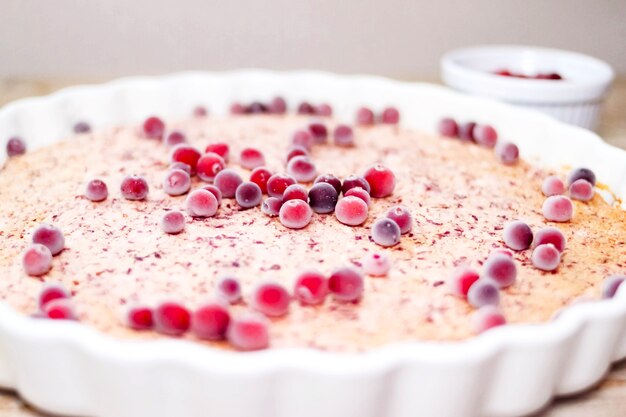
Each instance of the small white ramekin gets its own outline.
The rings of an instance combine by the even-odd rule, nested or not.
[[[517,105],[538,110],[567,123],[593,130],[597,128],[603,99],[609,89],[614,77],[613,69],[605,62],[583,54],[554,49],[524,46],[495,45],[497,46],[479,46],[455,50],[444,55],[441,61],[442,78],[447,85],[463,92],[495,98]],[[527,79],[497,75],[494,71],[503,70],[525,74],[549,73],[556,72],[563,76],[563,80],[549,80]]]

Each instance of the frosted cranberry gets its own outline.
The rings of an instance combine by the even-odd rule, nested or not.
[[[401,233],[404,234],[410,232],[413,226],[413,221],[412,216],[410,212],[406,207],[400,206],[394,206],[387,211],[386,216],[396,222],[400,228]]]
[[[596,186],[596,177],[595,173],[591,170],[587,168],[580,167],[572,170],[568,175],[567,180],[568,187],[577,180],[582,179],[588,181],[591,185]]]
[[[186,200],[186,208],[189,215],[193,217],[211,217],[216,214],[218,207],[217,199],[215,197],[211,192],[203,189],[200,189],[190,192]]]
[[[221,191],[223,198],[234,198],[237,188],[243,181],[239,174],[235,171],[231,169],[223,169],[216,175],[214,181],[214,185]]]
[[[510,248],[517,251],[525,250],[532,244],[533,238],[533,233],[530,227],[525,222],[517,220],[519,221],[513,221],[506,224],[503,230],[503,238],[506,245]]]
[[[298,107],[297,109],[297,113],[303,115],[314,115],[315,113],[315,109],[310,103],[306,102],[301,102]]]
[[[242,150],[240,154],[240,165],[244,168],[251,170],[258,167],[265,165],[265,158],[262,152],[257,149],[248,147]]]
[[[208,114],[207,108],[201,105],[198,105],[194,107],[192,111],[192,115],[197,118],[202,118],[207,116]]]
[[[308,130],[310,134],[313,138],[313,142],[316,144],[323,144],[327,142],[328,136],[328,130],[325,124],[318,122],[311,122],[308,126]]]
[[[371,199],[370,195],[367,191],[360,187],[354,187],[349,190],[343,195],[348,196],[353,196],[357,197],[361,199],[367,204],[368,208],[370,207],[371,203]]]
[[[564,184],[562,180],[555,175],[545,178],[542,184],[542,193],[546,196],[561,195],[565,193],[566,189]]]
[[[222,199],[222,193],[219,188],[212,184],[208,184],[201,187],[201,188],[208,191],[212,193],[216,199],[218,204],[218,207],[221,203]]]
[[[457,123],[454,119],[450,118],[444,118],[439,122],[438,127],[438,131],[442,136],[454,138],[459,136],[459,128]]]
[[[26,273],[31,276],[38,276],[46,274],[52,268],[52,255],[48,247],[41,244],[32,244],[25,252],[22,259],[23,267]]]
[[[621,286],[626,280],[626,275],[616,274],[617,275],[612,275],[604,279],[602,286],[602,298],[606,299],[613,298]]]
[[[57,255],[64,249],[65,243],[65,239],[61,230],[57,227],[50,224],[44,223],[35,228],[32,235],[32,243],[45,245],[48,248],[53,256]]]
[[[373,125],[375,117],[373,111],[366,107],[360,107],[356,113],[356,124],[362,126]]]
[[[309,203],[313,211],[320,214],[325,214],[333,212],[338,201],[338,194],[335,188],[331,184],[323,182],[315,183],[308,192],[308,197]]]
[[[474,141],[475,139],[474,132],[477,125],[475,122],[466,122],[468,123],[461,124],[459,125],[458,130],[458,137],[463,140],[468,141]]]
[[[467,293],[467,300],[469,304],[476,308],[478,308],[489,305],[493,305],[494,306],[499,304],[500,296],[497,284],[490,280],[486,279],[480,279],[471,284]]]
[[[356,226],[364,223],[368,215],[368,208],[366,203],[362,199],[352,196],[348,196],[339,200],[335,208],[335,216],[341,223],[352,226]]]
[[[246,108],[242,104],[237,102],[233,102],[230,107],[230,113],[234,115],[242,115],[246,113]]]
[[[147,196],[149,191],[149,187],[147,181],[141,176],[132,175],[124,178],[120,186],[121,194],[125,199],[135,201],[144,200]]]
[[[221,340],[225,339],[227,330],[230,322],[230,315],[227,306],[218,301],[210,301],[202,304],[193,311],[191,318],[191,330],[194,335],[200,339],[207,340]]]
[[[177,130],[175,130],[168,133],[168,134],[163,137],[163,141],[164,145],[171,147],[173,147],[180,144],[185,144],[187,141],[186,135],[182,132]]]
[[[251,299],[251,304],[254,309],[270,317],[277,317],[285,315],[288,311],[291,297],[287,290],[281,285],[276,283],[268,282],[257,285],[253,292]]]
[[[497,248],[493,250],[492,250],[489,256],[490,257],[496,254],[501,254],[509,257],[513,259],[513,252],[510,251],[510,250],[503,248]]]
[[[499,288],[504,288],[510,286],[515,282],[517,274],[517,267],[514,260],[510,257],[503,254],[492,254],[485,262],[483,268],[483,277],[491,280],[498,285]]]
[[[364,288],[364,281],[362,275],[354,269],[349,267],[343,267],[334,271],[329,278],[328,285],[330,291],[336,300],[346,302],[352,302],[357,301],[361,298]]]
[[[589,201],[593,198],[594,194],[594,189],[592,185],[586,180],[582,179],[578,179],[571,184],[569,188],[569,193],[571,198],[575,200],[583,201],[584,202]]]
[[[290,200],[283,203],[279,212],[279,218],[281,223],[286,227],[293,229],[299,229],[303,228],[309,224],[312,216],[312,210],[306,202],[301,200]]]
[[[381,122],[385,124],[398,124],[400,119],[400,114],[397,108],[393,107],[388,107],[383,110],[383,111],[381,115]]]
[[[226,301],[231,304],[234,304],[240,301],[242,297],[241,292],[241,285],[238,279],[233,277],[227,276],[219,279],[216,286],[216,291],[218,296]]]
[[[88,123],[83,121],[78,121],[80,122],[75,123],[73,127],[73,129],[74,133],[79,134],[85,134],[91,132],[91,127]]]
[[[361,262],[364,273],[371,276],[386,276],[391,268],[391,261],[389,257],[384,253],[369,253],[363,257]]]
[[[152,139],[156,139],[161,140],[163,136],[165,129],[165,124],[159,117],[153,116],[146,119],[143,124],[143,131],[146,137]]]
[[[284,192],[288,186],[296,183],[296,180],[292,177],[286,174],[277,173],[270,177],[267,183],[267,192],[270,197],[275,197],[282,198]]]
[[[256,101],[258,102],[253,102],[247,106],[246,111],[246,113],[253,114],[260,114],[269,112],[269,109],[267,105],[263,103]]]
[[[228,144],[222,142],[218,142],[216,143],[212,143],[208,145],[205,149],[205,153],[213,152],[213,153],[217,154],[222,157],[222,159],[226,162],[228,161],[230,153],[230,149]]]
[[[342,184],[340,179],[333,175],[329,174],[323,174],[321,175],[320,175],[314,180],[314,184],[321,183],[319,182],[327,183],[333,186],[334,189],[336,190],[337,194],[341,194],[342,190]]]
[[[295,146],[300,146],[310,151],[314,143],[314,139],[310,132],[307,130],[300,129],[295,131],[292,135],[291,140],[291,144]]]
[[[370,186],[370,195],[375,198],[381,198],[386,197],[392,194],[395,187],[395,176],[391,170],[381,164],[377,164],[368,168],[365,172],[363,176]]]
[[[183,231],[185,227],[185,219],[183,213],[177,210],[169,211],[162,216],[160,224],[162,229],[165,233],[172,234],[177,234]]]
[[[302,146],[294,145],[293,147],[292,145],[288,151],[286,160],[289,161],[293,158],[297,156],[309,156],[309,152],[303,147]]]
[[[163,182],[163,189],[166,194],[173,196],[177,196],[182,195],[188,192],[191,186],[191,180],[190,175],[186,172],[182,170],[178,169],[170,170],[166,173]]]
[[[102,180],[98,179],[93,179],[87,183],[85,190],[85,197],[89,200],[94,202],[98,202],[103,201],[108,197],[108,188],[106,184]]]
[[[265,167],[258,167],[253,169],[250,176],[250,181],[258,185],[264,195],[267,193],[267,183],[269,179],[272,175],[271,171]]]
[[[8,140],[6,147],[7,156],[12,157],[24,154],[26,151],[26,145],[22,138],[17,137],[13,137]]]
[[[171,162],[181,162],[186,164],[190,167],[192,176],[196,171],[197,163],[201,156],[202,156],[199,150],[192,146],[183,144],[178,144],[172,151],[171,158]]]
[[[474,130],[474,137],[477,143],[480,145],[491,148],[495,147],[498,139],[498,135],[496,130],[492,126],[488,125],[477,125]]]
[[[305,187],[301,185],[297,184],[293,184],[288,186],[283,195],[283,202],[291,200],[298,199],[303,201],[308,202],[308,193]]]
[[[547,227],[542,229],[541,229],[535,233],[533,244],[536,246],[544,244],[550,244],[554,245],[559,252],[563,252],[566,247],[566,240],[564,236],[560,230],[554,227]]]
[[[306,156],[297,156],[288,161],[286,170],[288,174],[293,177],[296,181],[301,182],[311,182],[315,179],[317,175],[317,171],[314,163]]]
[[[215,177],[220,171],[224,169],[225,165],[224,159],[220,155],[210,152],[205,154],[198,160],[196,170],[198,178],[203,181],[210,182],[214,181]]]
[[[349,190],[353,188],[358,187],[365,189],[369,194],[371,191],[370,185],[365,178],[355,175],[350,175],[344,179],[341,188],[341,190],[344,194]]]
[[[249,351],[263,349],[269,347],[269,325],[267,319],[261,315],[254,313],[246,313],[232,319],[227,331],[227,339],[232,346],[240,350]]]
[[[278,216],[283,203],[281,198],[275,197],[269,197],[263,201],[261,208],[262,212],[270,217],[274,217]]]
[[[570,199],[567,197],[558,195],[560,196],[553,196],[547,197],[542,206],[542,212],[545,218],[550,221],[561,222],[567,222],[573,217],[573,205]]]
[[[498,142],[495,148],[495,153],[498,160],[503,164],[508,165],[512,165],[517,163],[519,159],[519,151],[518,146],[514,144],[509,142]]]
[[[56,320],[77,320],[77,315],[75,311],[73,303],[70,299],[56,299],[46,303],[42,311],[45,318]]]
[[[334,143],[338,146],[343,146],[348,147],[354,145],[354,136],[353,131],[351,127],[347,125],[340,124],[335,127],[333,134],[334,139]]]
[[[174,336],[179,336],[188,331],[191,321],[191,315],[188,309],[180,303],[173,301],[166,301],[157,306],[153,313],[154,327],[157,332],[167,335]]]
[[[463,266],[455,269],[451,274],[448,280],[448,285],[452,294],[463,298],[467,297],[469,289],[480,277],[478,273],[474,270],[468,267]]]
[[[237,202],[242,208],[247,209],[258,206],[262,200],[262,190],[256,183],[252,182],[243,182],[237,187],[236,191],[235,198]]]
[[[287,105],[285,100],[281,97],[278,96],[273,98],[269,104],[269,109],[270,113],[277,114],[285,114],[287,110]]]
[[[488,305],[483,307],[482,307],[473,313],[471,320],[474,333],[479,334],[498,326],[506,325],[506,320],[499,308],[495,306]]]
[[[152,329],[154,324],[153,317],[153,311],[150,307],[143,305],[136,304],[138,305],[132,305],[127,308],[125,314],[125,322],[127,326],[134,330],[148,330]]]
[[[394,220],[387,218],[381,218],[375,222],[371,229],[371,236],[373,241],[380,246],[387,247],[393,246],[399,243],[401,234],[400,229],[396,222]]]
[[[328,293],[328,279],[322,274],[316,271],[304,271],[297,276],[294,287],[294,298],[298,300],[303,305],[318,305],[323,303]]]
[[[66,299],[71,298],[71,295],[63,285],[58,283],[45,282],[39,294],[38,299],[38,306],[41,311],[45,305],[51,301],[57,299]]]
[[[327,103],[323,103],[315,107],[315,114],[319,116],[328,117],[332,116],[333,112],[333,111],[332,107],[328,104]]]
[[[531,260],[534,266],[538,269],[545,271],[552,271],[557,269],[560,263],[560,253],[554,245],[550,244],[542,244],[535,247],[532,253]]]
[[[170,170],[179,169],[184,171],[191,175],[191,168],[188,164],[181,162],[173,162],[169,165],[168,169]]]

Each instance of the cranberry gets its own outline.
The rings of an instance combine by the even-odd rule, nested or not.
[[[583,179],[589,182],[592,186],[596,186],[596,176],[594,172],[590,169],[581,167],[582,168],[577,168],[572,170],[569,174],[567,178],[567,185],[569,186],[577,180]]]
[[[479,274],[474,270],[466,266],[462,266],[455,269],[450,276],[448,282],[451,293],[455,295],[463,298],[467,298],[468,292],[470,288],[479,278]]]
[[[288,161],[287,167],[287,173],[294,178],[297,182],[311,182],[315,179],[317,175],[317,171],[314,163],[306,156],[297,156]]]
[[[214,185],[221,191],[223,198],[234,198],[237,188],[243,181],[242,179],[236,171],[227,168],[222,170],[216,175],[214,181]]]
[[[381,122],[385,124],[398,124],[400,119],[400,114],[397,108],[393,107],[388,107],[383,110],[383,111],[381,115]]]
[[[241,285],[238,279],[230,276],[226,276],[219,279],[217,283],[216,289],[217,295],[229,303],[234,304],[240,301],[242,297],[241,292]]]
[[[529,248],[533,240],[533,233],[530,227],[525,222],[517,220],[519,221],[512,221],[505,225],[503,232],[504,241],[506,246],[514,250],[519,251]]]
[[[267,105],[263,103],[259,102],[252,102],[246,109],[246,113],[253,114],[260,114],[269,112],[269,109]]]
[[[188,309],[183,305],[174,301],[167,301],[158,305],[154,311],[153,316],[155,330],[160,333],[172,336],[179,336],[185,333],[189,329],[191,321],[191,315]]]
[[[253,313],[247,313],[232,319],[227,331],[227,339],[232,346],[240,350],[249,351],[263,349],[269,346],[269,327],[267,319],[261,315]]]
[[[392,171],[381,164],[377,164],[368,168],[365,172],[363,176],[370,186],[370,195],[375,198],[381,198],[386,197],[392,194],[395,187],[395,176]]]
[[[299,274],[294,285],[294,297],[303,305],[318,305],[323,303],[328,293],[328,279],[322,274],[316,271],[312,271],[308,270]]]
[[[154,324],[153,317],[153,311],[150,307],[143,305],[131,305],[126,309],[125,320],[127,326],[134,330],[148,330],[152,329]]]
[[[368,208],[370,207],[371,203],[371,197],[369,193],[367,191],[360,187],[355,187],[350,189],[343,195],[346,196],[353,196],[357,197],[361,199],[367,204]]]
[[[262,198],[262,190],[256,183],[252,182],[243,182],[237,187],[235,197],[237,202],[242,208],[247,209],[255,207],[261,204]]]
[[[287,110],[287,105],[285,99],[281,97],[278,96],[273,98],[269,104],[269,109],[270,113],[277,114],[285,114]]]
[[[354,145],[354,136],[353,131],[351,127],[347,125],[340,124],[335,127],[333,134],[334,139],[334,143],[338,146],[342,146],[347,147]]]
[[[168,171],[165,176],[163,182],[163,189],[166,194],[173,196],[177,196],[185,194],[190,190],[191,184],[191,179],[189,174],[185,171],[178,169],[174,169]]]
[[[333,186],[334,189],[336,190],[337,194],[341,194],[342,190],[342,184],[340,179],[335,176],[331,174],[321,174],[323,175],[319,175],[314,181],[314,185],[315,184],[322,182],[327,183]]]
[[[88,122],[82,121],[78,121],[80,122],[75,123],[73,127],[73,129],[74,133],[79,134],[83,134],[90,133],[91,131],[91,127]]]
[[[463,140],[468,141],[475,141],[475,132],[474,132],[477,125],[475,122],[466,122],[468,123],[461,124],[459,125],[458,132],[458,137]]]
[[[499,308],[495,306],[488,305],[483,307],[482,307],[473,313],[472,318],[472,325],[475,333],[479,334],[495,327],[501,326],[506,324],[506,320]]]
[[[275,217],[278,216],[283,203],[281,198],[275,197],[269,197],[263,201],[261,209],[263,213],[271,217]]]
[[[312,135],[308,130],[301,129],[296,131],[292,135],[291,144],[295,146],[300,146],[310,151],[314,143],[314,139]]]
[[[204,155],[197,161],[197,165],[196,169],[198,178],[203,181],[210,182],[214,181],[215,177],[220,171],[224,169],[225,165],[224,159],[219,155],[213,152],[209,152]]]
[[[222,193],[219,188],[212,184],[208,184],[201,187],[201,188],[208,191],[212,193],[216,199],[218,204],[218,207],[221,203],[222,199]]]
[[[542,211],[545,218],[550,221],[559,222],[567,222],[573,217],[573,205],[571,201],[568,197],[557,195],[559,196],[553,196],[547,197],[542,206]]]
[[[454,119],[450,118],[444,118],[439,122],[438,127],[438,131],[442,136],[454,138],[458,137],[459,133],[459,128],[457,123]]]
[[[360,198],[352,196],[348,196],[339,200],[335,208],[335,217],[342,223],[351,226],[356,226],[364,223],[368,215],[368,208],[366,203]]]
[[[339,301],[348,302],[355,302],[361,299],[364,288],[364,281],[362,275],[354,269],[349,267],[344,267],[336,270],[332,273],[328,281],[328,287],[334,298]]]
[[[311,122],[308,126],[308,130],[310,134],[313,138],[313,142],[316,144],[323,144],[327,142],[328,136],[328,130],[325,124],[318,122]]]
[[[499,305],[500,296],[498,286],[492,281],[488,279],[480,279],[471,284],[467,294],[467,300],[469,304],[476,308],[479,308],[488,305]]]
[[[73,304],[70,299],[56,299],[47,303],[44,307],[42,312],[44,316],[49,319],[58,320],[77,320],[77,315],[74,308]]]
[[[89,200],[93,202],[100,202],[105,200],[108,196],[108,188],[106,184],[102,180],[98,179],[93,179],[87,183],[85,190],[85,197]]]
[[[234,115],[242,115],[246,113],[246,109],[242,104],[237,102],[233,102],[230,107],[230,113]]]
[[[165,213],[161,219],[161,228],[165,233],[172,234],[177,234],[183,231],[185,227],[185,219],[183,213],[177,210],[172,210]]]
[[[250,176],[250,181],[258,185],[264,195],[267,193],[267,183],[269,179],[272,175],[271,171],[265,167],[258,167],[253,169]]]
[[[401,234],[400,229],[396,222],[394,220],[387,218],[381,218],[375,222],[371,229],[371,236],[373,241],[380,246],[387,247],[393,246],[399,243]]]
[[[181,162],[186,164],[190,167],[192,176],[196,171],[197,163],[201,156],[201,152],[194,147],[184,144],[180,144],[175,147],[172,151],[171,158],[171,162]]]
[[[297,184],[293,184],[288,186],[283,195],[283,202],[291,200],[298,199],[303,201],[308,202],[308,193],[305,187],[301,185]]]
[[[13,137],[8,140],[6,147],[7,156],[12,157],[24,154],[26,151],[26,145],[24,141],[19,137]]]
[[[391,268],[391,261],[386,254],[381,252],[382,253],[370,253],[364,256],[365,257],[361,261],[364,273],[371,276],[386,276]]]
[[[310,103],[306,102],[301,102],[298,107],[297,109],[297,113],[303,115],[314,115],[315,113],[315,109]]]
[[[173,162],[169,165],[168,169],[170,170],[179,169],[184,171],[191,175],[191,168],[188,164],[181,162]]]
[[[330,183],[320,182],[312,186],[308,193],[308,197],[309,203],[313,211],[320,214],[325,214],[333,212],[338,201],[338,194],[335,188]]]
[[[257,149],[248,147],[242,150],[240,154],[240,163],[242,167],[251,170],[258,167],[265,165],[265,159],[263,154]]]
[[[356,113],[356,124],[362,126],[366,126],[373,125],[375,117],[373,111],[366,107],[360,107]]]
[[[554,245],[556,249],[560,252],[564,252],[566,245],[566,240],[564,236],[560,230],[554,227],[548,227],[541,229],[535,234],[533,243],[535,247],[542,244],[550,244]]]
[[[492,126],[488,125],[477,125],[474,130],[474,135],[476,142],[480,145],[491,148],[495,147],[498,139],[498,135],[496,130]]]
[[[507,256],[513,259],[513,252],[507,249],[503,248],[497,248],[493,250],[492,250],[489,256],[490,257],[494,255],[499,254]]]
[[[151,116],[146,119],[143,124],[143,131],[146,137],[152,139],[156,139],[161,140],[163,136],[165,129],[165,123],[159,118],[155,116]]]
[[[293,158],[297,156],[309,156],[309,153],[304,147],[296,145],[292,145],[288,151],[287,156],[287,162],[288,162]]]
[[[48,248],[53,256],[55,256],[63,250],[65,246],[65,239],[61,230],[57,226],[45,223],[40,225],[33,231],[32,238],[32,243],[45,245]]]
[[[38,301],[38,306],[41,312],[45,305],[51,301],[57,299],[66,299],[71,298],[71,295],[63,285],[59,283],[49,282],[45,282],[39,294]]]
[[[132,175],[124,178],[121,184],[120,189],[122,195],[125,199],[135,201],[144,200],[147,196],[149,191],[149,187],[147,181],[141,176]]]
[[[192,113],[193,117],[200,118],[206,117],[208,114],[207,108],[201,105],[198,105],[193,108]]]
[[[505,165],[512,165],[517,163],[519,159],[519,151],[518,146],[514,144],[509,142],[498,142],[495,148],[495,152],[496,156],[501,163]]]
[[[612,275],[608,277],[603,281],[602,288],[602,298],[606,299],[613,298],[626,279],[626,275],[616,274],[617,275]]]
[[[489,279],[493,282],[500,288],[504,288],[510,286],[515,282],[517,275],[517,266],[512,258],[503,254],[493,254],[485,261],[483,268],[483,277]]]
[[[400,206],[394,206],[387,211],[386,216],[396,222],[400,228],[401,233],[404,234],[410,232],[413,226],[413,220],[410,211],[406,207]]]
[[[330,105],[326,103],[322,103],[315,108],[315,114],[319,116],[327,117],[331,117],[333,113],[333,109]]]
[[[554,245],[550,244],[543,244],[536,246],[532,253],[531,259],[534,266],[538,269],[545,271],[552,271],[557,269],[560,263],[561,257],[560,253]]]
[[[168,134],[163,137],[163,142],[166,146],[173,147],[180,144],[185,144],[187,141],[186,135],[182,132],[177,130],[175,130],[168,133]]]
[[[278,317],[287,314],[291,298],[287,290],[281,285],[276,283],[267,282],[258,285],[253,292],[251,302],[253,308],[267,316],[274,317]]]
[[[594,190],[593,185],[584,179],[578,179],[571,184],[569,188],[569,194],[572,199],[585,202],[589,201],[593,198],[594,194]]]
[[[342,190],[344,194],[349,190],[356,187],[361,187],[369,193],[371,192],[371,188],[369,183],[365,178],[355,175],[350,175],[343,180],[341,191]]]
[[[200,339],[207,340],[221,340],[225,339],[227,330],[230,322],[230,315],[227,306],[218,301],[211,301],[202,304],[194,310],[191,316],[191,330],[194,335]]]
[[[217,154],[222,157],[222,159],[226,162],[228,162],[230,153],[230,149],[228,144],[221,142],[215,142],[217,143],[212,143],[208,145],[205,149],[205,153],[207,153],[211,152]]]
[[[282,198],[284,192],[288,186],[296,183],[296,180],[292,177],[286,174],[277,173],[270,177],[267,183],[267,192],[270,197],[275,197]]]
[[[48,247],[41,244],[32,244],[26,251],[23,256],[23,267],[26,273],[31,276],[40,276],[45,274],[52,268],[52,255]]]
[[[295,199],[297,200],[290,200],[282,204],[279,213],[280,222],[286,227],[292,229],[302,229],[310,223],[312,215],[312,211],[309,205],[304,201]]]
[[[561,195],[565,193],[566,189],[563,181],[556,176],[552,176],[546,177],[542,184],[542,193],[546,196]]]
[[[203,189],[198,189],[190,192],[186,200],[186,206],[188,214],[193,217],[211,217],[216,214],[218,207],[217,199],[215,197],[211,192]]]

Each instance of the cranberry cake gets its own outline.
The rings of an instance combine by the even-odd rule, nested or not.
[[[611,297],[623,281],[626,268],[626,213],[594,193],[601,185],[587,168],[551,172],[519,160],[517,148],[488,124],[442,119],[438,136],[404,129],[397,109],[357,109],[353,125],[333,119],[331,106],[302,103],[294,113],[287,113],[285,100],[278,98],[268,103],[234,104],[229,117],[214,117],[199,107],[188,120],[169,121],[152,116],[141,125],[92,131],[86,122],[76,124],[75,136],[38,150],[27,151],[28,138],[12,138],[7,144],[8,160],[0,172],[0,296],[4,303],[38,319],[72,319],[119,338],[179,337],[216,347],[242,349],[302,347],[336,351],[361,351],[398,342],[461,340],[499,325],[548,321],[562,308],[573,303]]]

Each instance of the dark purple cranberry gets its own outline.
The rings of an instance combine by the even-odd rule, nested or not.
[[[26,151],[26,145],[24,141],[19,137],[11,137],[7,143],[6,148],[7,156],[11,157],[24,154]]]
[[[297,109],[297,113],[303,115],[314,115],[315,113],[315,108],[310,103],[306,102],[301,102]]]
[[[317,177],[314,181],[315,184],[320,183],[320,182],[327,183],[333,186],[333,187],[339,195],[342,191],[342,184],[340,179],[335,176],[331,174],[322,174]]]
[[[260,102],[252,102],[246,109],[246,113],[253,114],[258,114],[267,113],[268,111],[268,106]]]
[[[476,123],[474,122],[469,122],[462,124],[459,126],[458,137],[463,140],[470,141],[475,141],[474,130],[476,127]]]
[[[356,187],[360,187],[370,193],[371,189],[370,185],[365,178],[352,174],[354,175],[350,175],[343,180],[342,186],[342,190],[344,194],[349,190]]]
[[[73,127],[73,129],[74,133],[79,134],[83,134],[91,132],[91,127],[88,123],[83,121],[78,121]]]
[[[331,213],[333,212],[338,201],[338,193],[331,183],[319,182],[312,186],[308,193],[309,203],[314,212],[322,214]]]

